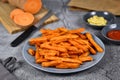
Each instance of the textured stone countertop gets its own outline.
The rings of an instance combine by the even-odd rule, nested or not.
[[[39,70],[36,69],[29,65],[24,59],[22,55],[22,50],[24,43],[24,42],[18,46],[16,47],[12,47],[10,46],[10,42],[12,41],[22,33],[23,32],[21,32],[14,34],[9,34],[5,28],[4,28],[2,24],[0,24],[0,58],[3,59],[7,58],[8,57],[13,56],[17,58],[19,63],[21,64],[21,67],[14,71],[13,74],[18,77],[19,80],[120,80],[120,45],[115,45],[111,44],[103,38],[103,37],[100,32],[100,30],[96,30],[89,27],[85,25],[83,19],[82,20],[83,16],[86,12],[76,11],[71,11],[66,8],[64,8],[61,12],[61,13],[57,15],[60,19],[58,22],[53,23],[43,26],[46,28],[55,28],[63,26],[65,26],[70,29],[73,29],[81,27],[85,27],[87,31],[88,31],[94,34],[100,38],[103,42],[105,45],[105,54],[101,61],[98,64],[91,68],[84,71],[71,74],[60,75],[56,74],[49,73]],[[116,23],[120,23],[120,18],[118,17],[116,21]],[[61,0],[61,2],[63,1],[67,1],[65,0]],[[34,34],[36,34],[35,32]]]

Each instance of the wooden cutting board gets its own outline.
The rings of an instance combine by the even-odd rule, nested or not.
[[[115,15],[120,16],[120,7],[119,3],[120,5],[120,0],[102,0],[98,1],[94,0],[71,0],[68,5],[69,6],[76,8],[75,7],[82,9],[91,10],[107,11],[108,11],[114,14]]]
[[[12,34],[26,29],[27,28],[24,28],[15,24],[10,18],[9,16],[10,12],[16,7],[14,7],[7,3],[2,3],[0,0],[0,21],[6,29],[8,32]],[[39,21],[43,16],[45,16],[48,11],[47,9],[42,8],[42,9],[39,13],[35,15],[35,19],[34,23]],[[58,18],[54,15],[52,16],[43,23],[46,24],[59,20],[58,19]]]

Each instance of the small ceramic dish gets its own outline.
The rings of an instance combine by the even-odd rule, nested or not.
[[[102,35],[109,41],[114,44],[120,44],[120,24],[112,24],[110,25],[109,25],[105,27],[101,30]]]
[[[90,12],[87,12],[89,13],[85,14],[83,18],[85,22],[87,25],[92,27],[93,28],[97,29],[101,29],[109,24],[115,23],[114,22],[114,21],[116,17],[111,13],[104,11],[94,11]],[[95,18],[94,20],[95,24],[90,24],[92,23],[88,22],[88,18],[89,19],[97,16],[97,20]],[[103,25],[101,23],[101,21],[100,17],[102,17],[103,18],[102,21],[102,23],[104,18],[104,20],[105,21],[107,22]],[[95,23],[98,22],[100,24],[101,24],[101,25],[98,25]],[[99,21],[98,19],[99,17]],[[93,20],[93,19],[92,18],[92,20]]]

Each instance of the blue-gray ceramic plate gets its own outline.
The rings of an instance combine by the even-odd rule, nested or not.
[[[95,55],[91,55],[94,59],[94,60],[90,62],[86,62],[78,68],[74,69],[63,69],[49,68],[42,67],[40,64],[36,64],[35,61],[34,57],[28,54],[27,50],[30,48],[36,48],[34,46],[30,46],[28,41],[26,42],[23,48],[22,53],[24,58],[26,62],[35,68],[39,69],[40,70],[52,73],[58,73],[62,74],[69,73],[73,73],[82,71],[92,67],[98,63],[103,57],[105,53],[105,47],[103,43],[97,36],[93,35],[94,40],[104,49],[104,52],[100,53],[99,52]]]

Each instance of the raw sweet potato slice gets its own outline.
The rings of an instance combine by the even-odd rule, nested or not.
[[[25,12],[21,9],[17,9],[17,8],[13,10],[12,10],[10,14],[10,18],[13,19],[14,19],[14,17],[22,13],[23,13]]]
[[[42,3],[41,0],[27,0],[25,4],[24,5],[24,10],[33,14],[37,13],[42,7]]]
[[[29,12],[33,14],[35,14],[39,12],[41,10],[42,6],[42,1],[40,0],[8,0],[9,3],[14,6],[24,10],[24,11]]]
[[[23,13],[22,13],[14,17],[14,19],[13,19],[15,23],[21,26],[28,26],[32,24],[34,20],[34,16],[30,13],[27,12]]]

